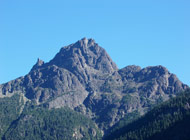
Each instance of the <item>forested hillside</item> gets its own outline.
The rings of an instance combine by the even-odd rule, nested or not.
[[[104,139],[109,140],[113,139],[122,140],[173,140],[189,140],[190,136],[190,91],[189,89],[182,93],[176,97],[171,99],[168,101],[156,107],[142,117],[124,126],[121,125],[123,123],[120,123],[120,124],[120,128],[118,124],[117,126],[111,134]]]
[[[59,139],[69,140],[82,139],[80,140],[89,139],[96,140],[101,139],[101,135],[102,135],[97,127],[94,122],[82,115],[68,108],[52,109],[50,110],[46,108],[28,105],[27,105],[23,111],[23,112],[19,118],[12,123],[7,131],[3,136],[3,140],[57,140],[61,140]]]

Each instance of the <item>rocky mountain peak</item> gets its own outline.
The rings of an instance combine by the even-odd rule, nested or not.
[[[80,45],[86,47],[93,46],[95,44],[95,40],[90,38],[91,39],[88,39],[85,37],[80,40],[78,41],[82,44]]]
[[[147,112],[155,104],[165,101],[188,88],[188,86],[182,83],[175,75],[171,73],[163,66],[152,66],[144,68],[138,67],[140,66],[131,65],[119,70],[105,50],[101,47],[92,39],[83,38],[75,43],[62,48],[50,62],[46,63],[39,59],[30,72],[26,75],[10,82],[0,85],[0,97],[12,96],[14,94],[20,94],[28,100],[34,101],[38,105],[43,105],[50,108],[60,108],[66,106],[81,113],[82,113],[95,121],[101,130],[105,132],[123,118],[133,112],[137,112],[141,115]]]
[[[88,81],[92,74],[103,73],[113,73],[113,72],[118,70],[118,69],[115,63],[114,63],[110,57],[103,48],[98,45],[93,39],[89,39],[83,38],[75,43],[65,47],[61,48],[60,52],[49,62],[49,65],[55,65],[59,67],[64,68],[68,70],[76,75],[83,81],[83,80]]]

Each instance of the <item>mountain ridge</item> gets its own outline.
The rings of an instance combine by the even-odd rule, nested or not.
[[[0,85],[0,97],[8,97],[17,93],[25,97],[28,101],[33,102],[37,105],[43,105],[49,109],[56,108],[68,107],[75,111],[79,112],[96,122],[99,128],[105,133],[116,123],[125,116],[136,111],[142,115],[149,111],[152,107],[160,102],[164,102],[177,94],[178,92],[183,91],[189,87],[177,79],[177,76],[171,73],[164,67],[160,65],[143,68],[133,65],[118,69],[116,64],[112,60],[105,50],[101,47],[92,39],[83,38],[75,43],[62,48],[60,50],[53,59],[46,63],[39,59],[28,74],[24,76],[11,81],[4,84]]]

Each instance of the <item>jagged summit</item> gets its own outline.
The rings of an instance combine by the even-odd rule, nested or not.
[[[74,43],[67,46],[61,48],[60,50],[50,62],[44,64],[43,60],[38,59],[37,63],[35,64],[31,70],[31,71],[35,70],[39,68],[43,68],[50,67],[54,65],[60,68],[63,68],[71,72],[77,76],[82,83],[88,83],[88,81],[97,75],[110,74],[118,70],[117,66],[116,65],[112,60],[105,50],[96,43],[94,39],[91,39],[83,38]]]
[[[98,45],[93,39],[89,39],[83,38],[75,43],[65,47],[61,48],[60,52],[50,61],[50,64],[55,64],[55,65],[69,69],[73,69],[75,67],[89,67],[93,68],[97,70],[102,70],[103,72],[107,72],[109,73],[114,71],[117,70],[117,67],[110,57],[103,48]]]
[[[10,82],[0,85],[0,97],[10,96],[16,93],[22,95],[28,100],[33,101],[38,105],[44,105],[50,108],[58,108],[66,106],[83,114],[94,120],[101,130],[105,131],[115,124],[126,115],[135,111],[143,114],[149,110],[151,106],[167,100],[181,91],[183,91],[189,87],[182,83],[175,75],[171,73],[163,66],[154,66],[143,68],[134,65],[128,66],[119,70],[105,50],[101,47],[92,39],[83,38],[83,39],[62,48],[60,50],[50,62],[46,63],[39,59],[30,72],[26,75]]]
[[[98,45],[93,39],[89,39],[83,38],[75,43],[65,47],[61,48],[60,52],[49,62],[49,65],[55,65],[59,67],[64,68],[70,71],[79,77],[80,80],[85,81],[87,82],[89,79],[93,74],[102,73],[111,73],[118,70],[117,66],[116,65],[112,60],[110,57],[103,48]]]
[[[81,43],[85,46],[88,47],[95,44],[95,40],[91,38],[89,39],[88,39],[85,37],[80,40],[78,41]],[[82,46],[82,45],[81,44],[81,46]]]

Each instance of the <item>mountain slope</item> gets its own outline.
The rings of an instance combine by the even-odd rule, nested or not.
[[[189,87],[182,83],[175,75],[171,73],[163,66],[156,66],[141,68],[138,66],[128,66],[119,70],[116,65],[103,48],[98,45],[93,39],[88,39],[84,38],[74,43],[61,49],[50,62],[45,63],[39,59],[28,74],[24,76],[4,84],[0,85],[0,98],[10,97],[16,94],[22,95],[27,100],[38,106],[44,106],[50,109],[54,109],[67,107],[84,115],[90,119],[92,119],[105,134],[109,132],[109,129],[126,116],[136,113],[140,115],[144,114],[157,104],[165,101],[176,95],[177,92],[183,91]]]
[[[190,101],[190,90],[188,90],[183,93],[177,97],[170,100],[156,107],[152,110],[139,119],[120,128],[118,126],[111,134],[105,138],[110,140],[115,139],[126,140],[158,140],[162,139],[173,140],[189,140],[190,134],[190,105],[189,107]]]
[[[80,139],[84,140],[87,139],[96,140],[101,139],[101,133],[97,127],[94,123],[94,122],[82,115],[69,109],[70,108],[53,109],[49,110],[44,108],[34,107],[27,106],[21,115],[9,128],[6,132],[3,137],[4,140],[13,140],[17,139],[19,140],[23,140],[27,139],[28,140],[58,140],[62,139],[67,140],[73,140]]]
[[[17,119],[21,113],[24,106],[24,101],[23,97],[18,94],[16,94],[11,97],[0,98],[0,139],[9,127],[13,121]]]

